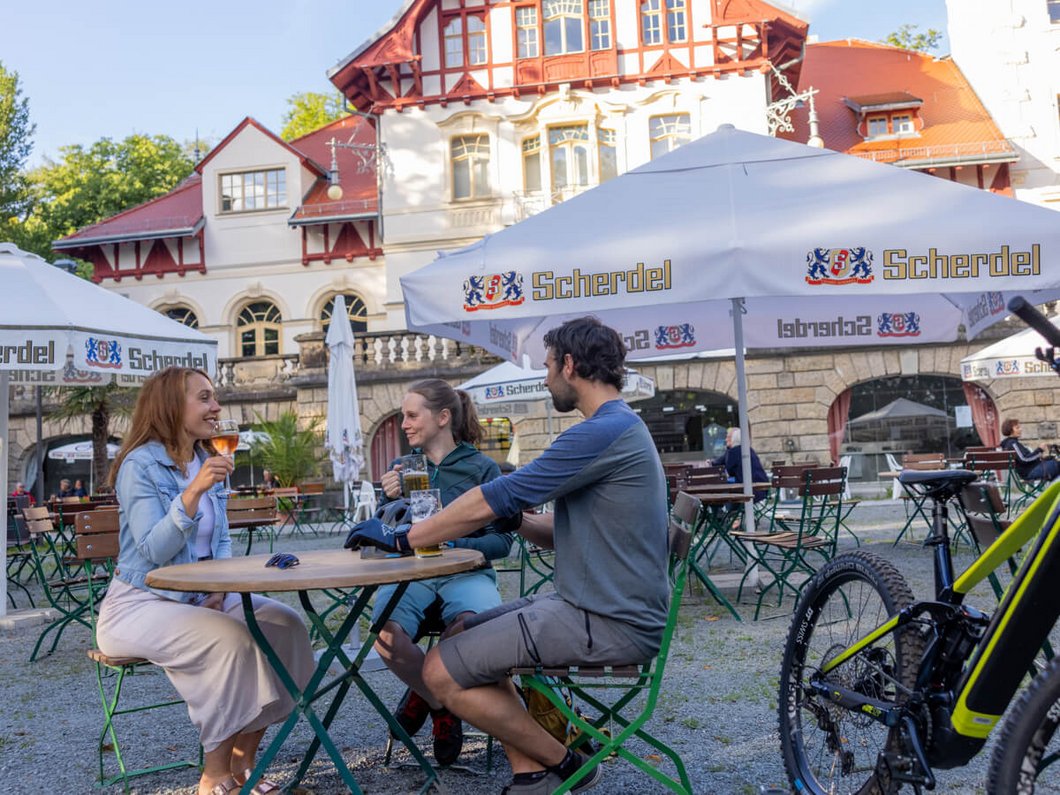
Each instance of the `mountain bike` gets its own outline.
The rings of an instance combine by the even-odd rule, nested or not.
[[[963,767],[979,752],[1013,700],[990,760],[987,781],[988,794],[1060,791],[1060,723],[1060,657],[1043,662],[1037,656],[1060,615],[1060,480],[1054,481],[961,575],[955,576],[949,538],[948,504],[977,474],[962,469],[939,472],[904,471],[899,479],[932,500],[932,530],[924,543],[934,554],[934,600],[916,601],[903,575],[886,559],[863,549],[836,556],[805,583],[796,606],[783,655],[779,692],[779,727],[786,770],[794,792],[889,795],[908,785],[916,792],[935,788],[935,771]],[[1026,546],[1028,550],[992,615],[964,603],[968,593]],[[1060,332],[1022,298],[1014,298],[1008,307],[1041,333],[1052,347],[1036,354],[1060,374]],[[1028,672],[1033,673],[1029,686],[1019,691]]]

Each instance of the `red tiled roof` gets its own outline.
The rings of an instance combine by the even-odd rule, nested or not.
[[[374,216],[378,211],[377,166],[374,158],[370,159],[368,169],[362,169],[362,161],[354,151],[345,147],[337,146],[334,151],[338,168],[338,185],[342,188],[343,196],[337,202],[327,198],[328,178],[319,178],[304,197],[301,205],[290,218],[292,223],[319,223],[326,219],[339,219]],[[323,127],[291,142],[291,147],[322,163],[331,164],[331,148],[327,142],[333,139],[340,143],[349,143],[369,147],[363,151],[370,157],[376,142],[375,129],[363,116],[351,115]]]
[[[798,87],[799,92],[811,87],[818,90],[815,99],[820,134],[828,148],[852,154],[915,165],[917,161],[934,161],[950,159],[996,161],[1016,155],[953,60],[871,42],[849,39],[808,45]],[[856,129],[858,116],[845,100],[857,98],[863,105],[868,98],[895,97],[900,95],[924,99],[918,113],[924,124],[918,135],[872,141],[864,141]],[[791,113],[794,133],[778,132],[779,137],[804,143],[808,138],[807,108],[799,108]]]
[[[923,100],[904,91],[876,94],[860,96],[847,96],[847,104],[855,104],[863,108],[878,107],[882,106],[917,105],[922,104]]]
[[[73,248],[107,242],[191,235],[203,224],[202,182],[201,175],[194,173],[168,193],[122,212],[96,224],[85,227],[53,244],[53,248],[57,250]]]

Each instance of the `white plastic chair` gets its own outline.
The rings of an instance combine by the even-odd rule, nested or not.
[[[370,518],[374,515],[377,508],[377,501],[374,486],[370,480],[364,478],[361,483],[354,512],[352,521],[356,523]]]
[[[848,501],[852,499],[852,495],[850,485],[850,468],[852,459],[852,455],[845,455],[840,457],[839,462],[839,466],[845,468],[847,473],[844,483],[844,489],[842,497],[843,501]]]

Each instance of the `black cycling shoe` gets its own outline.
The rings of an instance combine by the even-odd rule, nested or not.
[[[434,756],[437,763],[442,766],[449,766],[456,762],[462,750],[463,738],[462,721],[448,710],[444,708],[436,712],[432,710],[433,730],[432,728]]]
[[[394,717],[410,737],[414,736],[423,726],[430,711],[429,704],[414,690],[407,688],[395,711]]]

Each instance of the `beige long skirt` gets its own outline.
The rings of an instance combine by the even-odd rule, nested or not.
[[[248,630],[238,594],[227,594],[222,610],[183,604],[134,587],[114,579],[101,606],[97,627],[97,645],[107,656],[139,656],[161,666],[182,698],[187,702],[190,720],[198,728],[203,749],[208,753],[234,734],[261,729],[285,719],[295,705]],[[295,681],[303,688],[312,674],[315,664],[306,628],[297,611],[271,598],[253,595],[254,612],[262,631]]]

